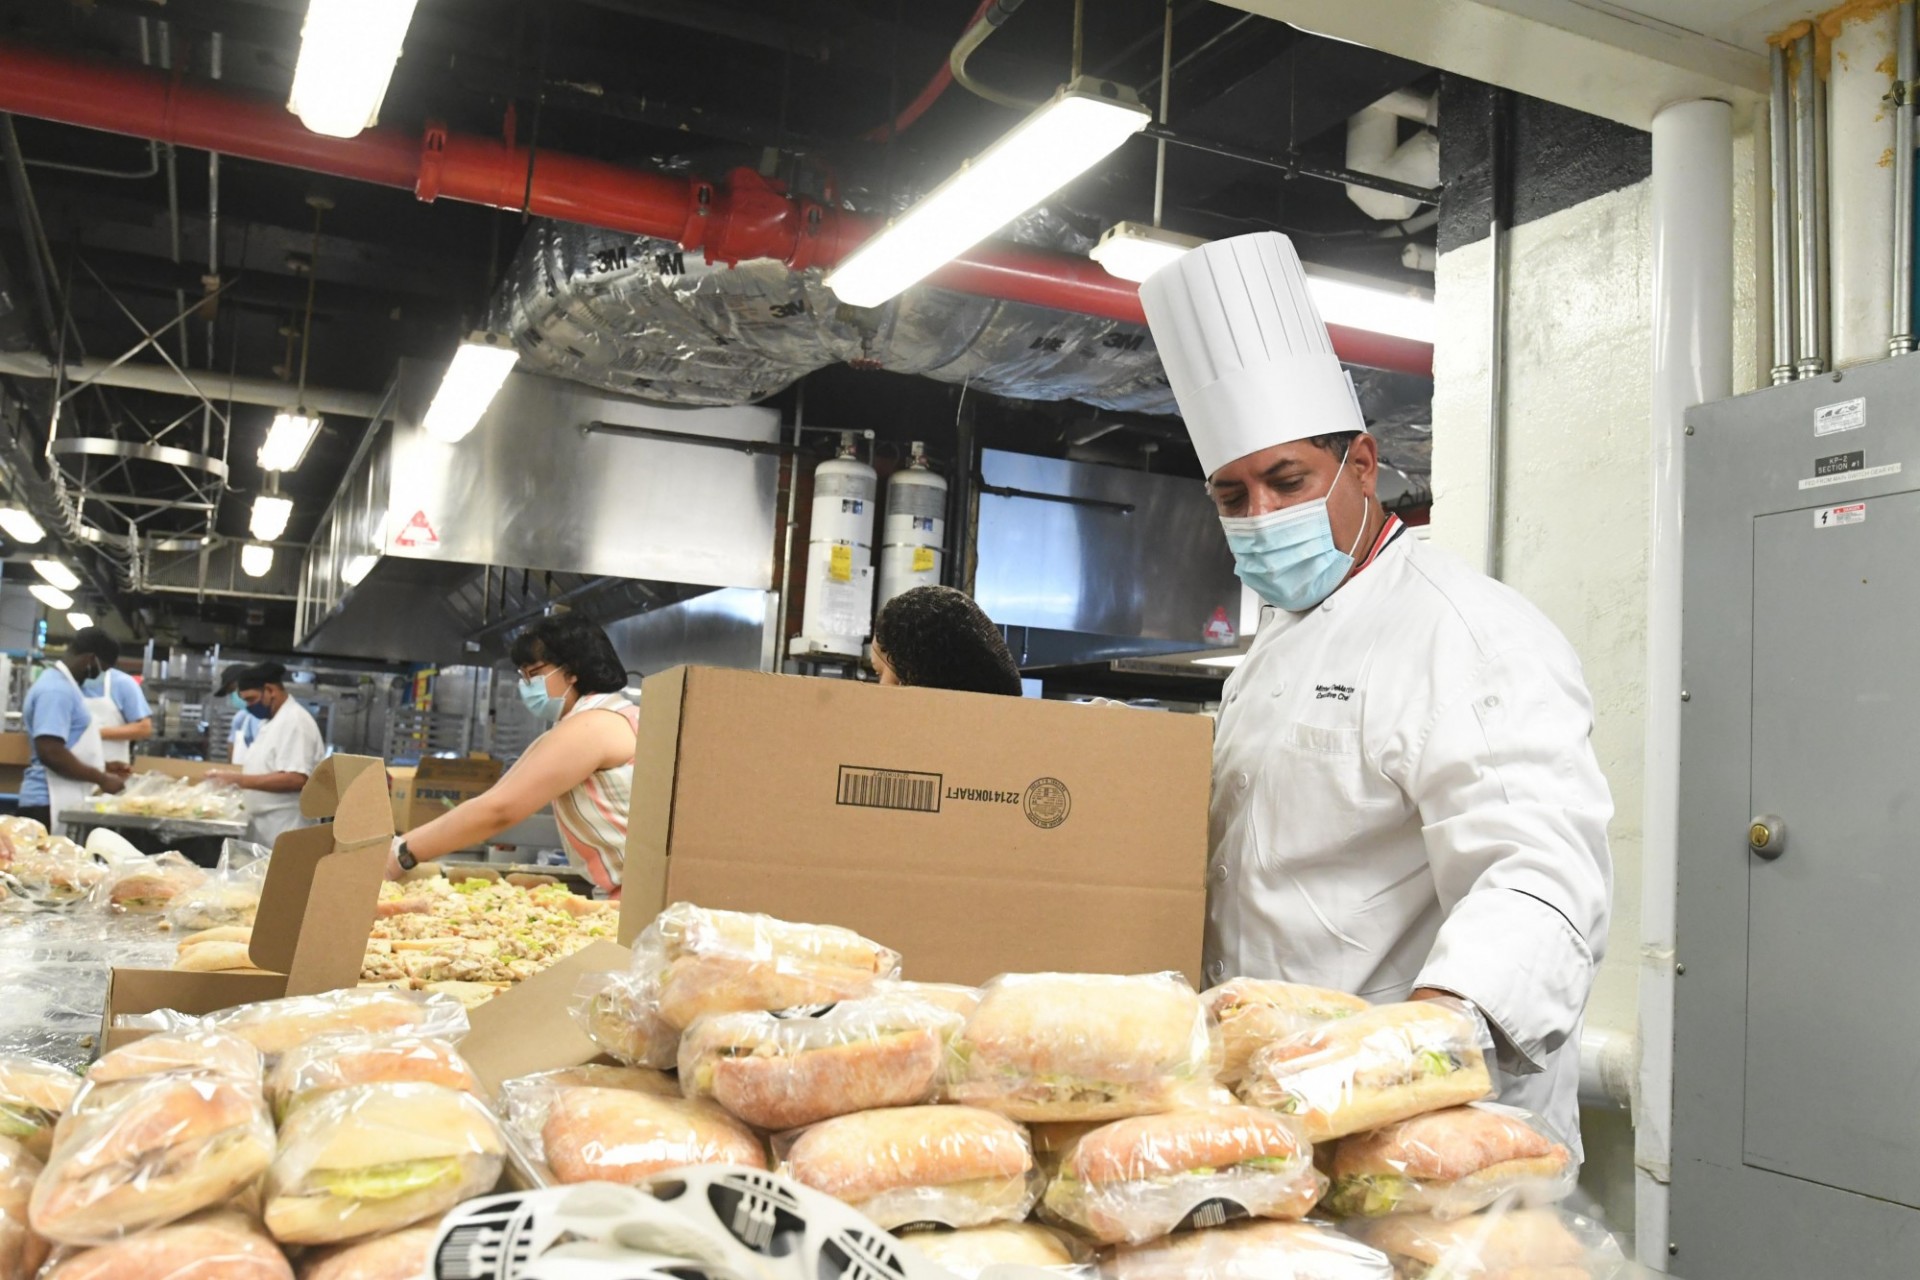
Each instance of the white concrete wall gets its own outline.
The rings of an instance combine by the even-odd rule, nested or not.
[[[1589,1010],[1589,1026],[1634,1032],[1637,1002],[1650,458],[1651,247],[1649,182],[1641,182],[1519,227],[1509,234],[1505,453],[1500,538],[1501,576],[1545,611],[1579,651],[1596,709],[1594,748],[1611,785],[1616,813],[1610,830],[1616,893],[1609,944]],[[1484,563],[1489,408],[1490,242],[1484,239],[1440,256],[1435,280],[1439,315],[1434,401],[1433,540],[1477,565]],[[1755,386],[1754,139],[1743,135],[1735,145],[1736,391]],[[1632,1135],[1621,1117],[1588,1117],[1588,1187],[1616,1228],[1632,1228]]]

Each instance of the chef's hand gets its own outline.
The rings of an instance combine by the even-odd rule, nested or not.
[[[239,786],[243,775],[241,771],[228,769],[216,769],[210,771],[205,777],[208,782],[219,785]]]
[[[117,777],[126,778],[131,776],[132,768],[130,763],[122,762],[109,762],[106,767],[107,772]]]
[[[115,774],[103,772],[95,784],[100,791],[109,795],[118,795],[125,789],[126,779]]]
[[[404,837],[396,835],[391,842],[386,861],[385,879],[390,882],[399,882],[405,877],[406,873],[402,868],[398,860],[399,851],[404,841]]]

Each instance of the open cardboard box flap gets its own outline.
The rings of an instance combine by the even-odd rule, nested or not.
[[[590,974],[623,971],[631,966],[631,953],[625,946],[597,941],[470,1011],[470,1028],[459,1049],[491,1095],[505,1079],[589,1063],[603,1053],[571,1016],[571,1004],[581,978]]]
[[[171,1008],[187,1014],[206,1014],[240,1004],[351,987],[357,985],[373,923],[393,826],[381,760],[336,754],[320,763],[301,795],[302,813],[313,818],[332,817],[332,822],[287,832],[276,841],[254,926],[250,957],[259,972],[188,973],[169,970],[113,969],[110,979],[102,1041],[106,1049],[139,1037],[139,1033],[113,1027],[117,1017]]]

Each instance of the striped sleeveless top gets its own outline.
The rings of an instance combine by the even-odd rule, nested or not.
[[[554,799],[552,807],[560,834],[570,854],[579,858],[596,884],[608,893],[617,893],[622,880],[632,778],[632,758],[624,764],[592,773],[585,781]],[[568,717],[603,710],[624,717],[637,736],[639,708],[619,693],[588,695],[579,699]]]

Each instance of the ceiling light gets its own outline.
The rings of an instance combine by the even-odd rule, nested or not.
[[[421,424],[429,436],[446,443],[456,443],[470,433],[490,405],[519,357],[517,350],[497,335],[475,332],[460,345]]]
[[[353,557],[346,563],[341,572],[342,581],[348,586],[356,586],[362,582],[377,562],[378,557],[369,553]]]
[[[52,585],[44,583],[34,583],[29,588],[30,595],[52,609],[63,612],[72,609],[75,603],[73,597]]]
[[[1244,662],[1246,654],[1235,653],[1196,659],[1192,660],[1192,665],[1227,669],[1236,668]]]
[[[1371,284],[1307,268],[1307,289],[1324,323],[1394,336],[1432,344],[1436,335],[1435,307],[1432,298],[1408,289],[1396,289],[1384,282]]]
[[[62,590],[71,591],[78,588],[80,580],[73,570],[57,560],[45,559],[36,559],[31,562],[31,567],[45,581]]]
[[[84,612],[75,611],[67,613],[67,623],[76,631],[84,630],[94,626],[94,620],[91,615]]]
[[[0,507],[0,530],[16,542],[27,545],[37,544],[45,538],[45,530],[31,514],[19,507]]]
[[[240,557],[241,567],[246,575],[253,578],[261,578],[271,570],[274,560],[274,551],[272,547],[253,543],[242,546]]]
[[[825,278],[842,302],[857,306],[878,306],[935,271],[1100,161],[1148,123],[1151,115],[1125,88],[1084,76],[1061,88],[1055,96],[859,248]]]
[[[296,408],[283,410],[276,415],[257,456],[258,465],[262,470],[272,472],[292,472],[300,466],[321,425],[321,418]]]
[[[278,539],[285,531],[291,515],[293,504],[291,500],[283,497],[263,494],[255,497],[252,507],[250,521],[250,532],[257,541],[268,542]]]
[[[1088,255],[1116,278],[1140,282],[1162,267],[1205,242],[1202,238],[1179,234],[1137,222],[1123,221],[1108,229]]]
[[[375,123],[416,5],[416,0],[309,0],[288,106],[313,133],[349,139]]]

